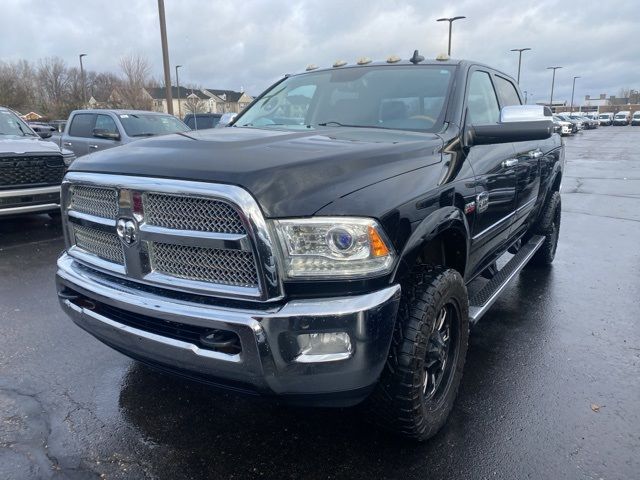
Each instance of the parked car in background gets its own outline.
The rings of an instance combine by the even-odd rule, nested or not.
[[[228,126],[235,118],[238,114],[233,112],[229,112],[223,114],[220,120],[216,126],[216,128],[222,128]]]
[[[60,140],[60,146],[72,150],[77,157],[90,153],[129,143],[144,138],[161,135],[190,131],[189,127],[172,115],[154,112],[130,110],[76,110],[71,113]]]
[[[573,119],[568,115],[564,114],[558,114],[557,117],[562,120],[568,122],[572,124],[572,133],[577,133],[578,131],[583,129],[584,125],[583,123],[577,120]]]
[[[559,126],[559,133],[563,136],[565,136],[570,135],[574,133],[574,126],[575,125],[570,122],[563,120],[557,116],[553,116],[554,125],[555,124]]]
[[[58,145],[44,140],[12,110],[0,106],[0,216],[39,212],[60,213],[60,186],[67,166],[71,164],[75,158],[72,152],[62,151]]]
[[[635,113],[634,111],[631,121],[631,125],[633,126],[640,125],[640,111],[636,111]]]
[[[611,113],[603,113],[598,116],[598,118],[601,126],[611,126],[613,121],[613,114]]]
[[[580,113],[574,113],[570,115],[571,118],[579,121],[583,123],[584,129],[594,129],[598,127],[598,122]]]
[[[187,114],[184,118],[184,122],[190,129],[195,130],[201,130],[206,129],[215,128],[219,122],[223,114],[209,113],[200,113],[196,114]]]
[[[44,123],[38,122],[28,122],[29,127],[42,138],[45,139],[50,138],[55,131],[56,131],[55,127],[49,125]]]
[[[613,119],[613,125],[616,126],[625,126],[629,125],[631,117],[630,111],[621,111],[617,113],[616,113]]]
[[[57,132],[62,133],[63,133],[67,122],[67,120],[53,120],[48,122],[48,126],[49,125],[55,128]]]

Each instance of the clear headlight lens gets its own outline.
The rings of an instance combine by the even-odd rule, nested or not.
[[[277,220],[273,222],[284,257],[285,275],[290,278],[349,278],[375,276],[387,273],[393,267],[394,255],[392,247],[378,223],[374,219],[339,217],[318,217],[306,219],[295,219]]]

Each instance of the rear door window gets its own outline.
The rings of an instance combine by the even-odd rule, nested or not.
[[[75,137],[93,137],[93,131],[96,120],[96,115],[87,113],[81,113],[75,115],[72,119],[69,131],[69,135]]]

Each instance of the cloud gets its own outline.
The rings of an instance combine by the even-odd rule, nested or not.
[[[352,62],[361,55],[381,60],[393,53],[407,59],[416,47],[429,58],[447,50],[447,25],[434,21],[441,16],[465,15],[469,18],[454,23],[452,56],[481,61],[516,76],[518,54],[508,51],[513,48],[532,47],[532,51],[524,53],[521,86],[533,94],[534,102],[548,99],[551,81],[550,65],[564,66],[557,73],[555,99],[570,99],[572,76],[581,76],[576,86],[576,100],[601,93],[616,94],[621,87],[640,88],[640,42],[635,41],[640,4],[637,0],[618,0],[610,6],[601,2],[470,0],[451,2],[416,0],[326,0],[320,1],[250,0],[239,2],[224,0],[165,0],[171,65],[182,64],[181,76],[182,82],[217,88],[244,89],[255,95],[286,73],[303,70],[307,64],[329,65],[339,58]],[[155,77],[162,78],[162,59],[156,1],[146,0],[113,0],[109,2],[60,0],[46,4],[40,1],[4,0],[0,26],[0,58],[4,60],[28,59],[32,61],[45,56],[59,56],[75,66],[78,53],[87,53],[85,68],[100,71],[118,71],[118,58],[133,51],[146,56],[152,64]]]

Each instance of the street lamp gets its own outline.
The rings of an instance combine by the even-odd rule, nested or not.
[[[519,49],[511,49],[512,52],[519,52],[518,71],[517,78],[517,82],[519,85],[520,80],[521,64],[522,52],[531,50],[531,48],[521,48]]]
[[[165,95],[167,103],[167,113],[173,116],[173,107],[171,89],[170,68],[167,37],[165,14],[164,0],[158,0],[158,7],[160,27],[161,41],[163,57],[163,63],[165,86]]]
[[[82,87],[83,102],[86,104],[87,103],[86,94],[85,78],[84,74],[83,63],[82,58],[88,55],[84,53],[81,54],[79,54],[80,70],[80,72]]]
[[[553,106],[552,108],[553,100],[554,87],[555,79],[555,74],[557,69],[564,68],[560,66],[554,66],[552,67],[547,67],[547,69],[552,69],[553,71],[552,82],[550,100],[550,108],[553,112]]]
[[[574,97],[575,85],[576,79],[581,78],[580,76],[574,76],[573,79],[572,93],[571,98],[571,100],[570,115],[573,111]]]
[[[177,94],[178,108],[179,118],[182,119],[181,111],[180,94],[180,89],[179,80],[178,69],[182,67],[182,65],[177,65],[175,66],[176,76]]]
[[[464,16],[455,16],[457,17],[444,18],[440,18],[436,20],[439,22],[444,21],[448,21],[449,23],[449,29],[448,48],[448,54],[450,57],[451,53],[451,45],[452,27],[452,23],[457,20],[463,19],[467,18]]]

